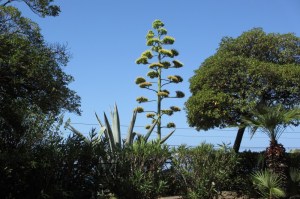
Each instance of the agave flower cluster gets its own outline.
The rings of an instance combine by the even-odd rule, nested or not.
[[[136,99],[138,103],[143,103],[156,101],[157,105],[157,109],[154,111],[145,111],[142,106],[137,108],[137,112],[149,112],[145,117],[152,119],[152,123],[157,120],[157,131],[158,139],[161,139],[161,129],[165,127],[166,128],[174,128],[177,126],[171,122],[164,126],[162,126],[161,121],[161,116],[166,115],[172,116],[174,112],[180,111],[180,107],[172,106],[166,109],[162,109],[162,100],[169,98],[183,98],[185,94],[181,91],[175,91],[174,95],[170,94],[169,90],[166,90],[165,87],[170,84],[177,84],[182,82],[183,78],[178,75],[170,75],[165,78],[163,76],[163,71],[172,68],[180,68],[184,65],[179,61],[174,58],[179,55],[178,51],[174,49],[168,49],[165,47],[174,44],[175,40],[173,37],[167,35],[167,31],[164,27],[164,23],[159,20],[155,20],[152,25],[153,30],[148,31],[146,38],[146,45],[150,47],[150,49],[143,52],[140,57],[136,61],[135,63],[148,66],[149,70],[146,78],[142,77],[137,77],[135,83],[141,88],[149,90],[155,93],[155,98],[150,100],[147,97],[141,96]],[[174,131],[170,132],[173,133]]]

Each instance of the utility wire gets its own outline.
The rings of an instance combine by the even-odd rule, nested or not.
[[[100,124],[94,123],[71,123],[70,124],[74,125],[78,125],[93,126],[98,125]],[[236,129],[210,129],[216,131],[221,131],[236,132]],[[191,127],[176,127],[176,129],[181,130],[197,130]],[[283,133],[287,134],[285,133],[299,134],[300,132],[298,131],[296,132],[288,131]],[[137,125],[134,126],[140,128],[145,128],[145,126]],[[127,128],[130,126],[126,125],[119,125],[122,127],[127,127]]]

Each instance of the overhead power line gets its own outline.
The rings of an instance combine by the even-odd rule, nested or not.
[[[73,125],[78,125],[93,126],[100,125],[96,123],[83,123],[76,122],[72,123],[69,123]],[[221,131],[236,132],[236,129],[210,129],[216,131]],[[196,130],[195,128],[189,127],[176,127],[176,129],[181,130]],[[299,131],[288,131],[283,133],[290,133],[295,134],[300,133]],[[145,128],[145,126],[139,125],[135,125],[135,127],[140,128]],[[127,128],[130,126],[126,125],[119,125],[122,127],[127,127]]]

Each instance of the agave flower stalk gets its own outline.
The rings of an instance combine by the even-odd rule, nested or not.
[[[166,139],[161,139],[162,129],[163,127],[161,119],[163,115],[167,115],[171,116],[175,112],[180,111],[179,107],[177,110],[169,109],[163,109],[162,104],[162,100],[169,98],[183,98],[185,94],[181,91],[176,91],[174,96],[170,95],[170,92],[163,88],[170,84],[177,84],[182,82],[183,78],[178,75],[170,75],[166,78],[163,77],[163,71],[172,68],[177,69],[182,67],[184,65],[182,63],[174,58],[179,55],[178,51],[174,49],[166,48],[166,47],[174,44],[175,38],[167,35],[167,31],[164,27],[164,23],[159,20],[155,20],[152,25],[153,30],[150,30],[146,36],[146,45],[151,48],[145,51],[141,55],[136,61],[137,64],[148,65],[149,70],[146,76],[153,81],[148,81],[143,77],[138,77],[135,82],[140,88],[146,89],[151,91],[155,94],[155,98],[151,100],[143,96],[136,99],[139,103],[143,103],[155,101],[156,105],[155,116],[147,117],[149,118],[157,120],[156,133],[157,131],[157,139],[162,141]],[[174,132],[174,130],[165,137],[169,138]]]

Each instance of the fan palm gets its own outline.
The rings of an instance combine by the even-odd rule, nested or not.
[[[252,176],[254,185],[255,185],[260,195],[264,197],[265,198],[272,199],[274,198],[285,197],[285,193],[283,189],[281,188],[282,186],[282,181],[281,177],[276,174],[273,173],[268,170],[264,170],[266,171],[259,171],[255,172]]]
[[[291,110],[286,109],[281,105],[276,106],[266,107],[262,107],[259,109],[253,111],[253,117],[249,118],[243,118],[243,123],[247,126],[245,127],[250,127],[250,132],[252,137],[257,131],[259,131],[267,135],[270,139],[270,144],[265,153],[266,167],[270,169],[273,172],[281,176],[284,182],[284,189],[287,185],[288,170],[285,155],[285,149],[282,144],[278,144],[278,140],[288,125],[294,125],[298,123],[300,119],[300,108],[289,109]]]
[[[252,137],[258,130],[259,130],[264,133],[269,137],[271,142],[273,143],[277,142],[277,141],[288,125],[293,124],[300,120],[300,110],[299,108],[295,108],[290,110],[285,109],[282,105],[276,105],[278,106],[266,107],[262,107],[259,109],[253,111],[253,115],[255,115],[251,118],[248,118],[244,117],[243,120],[244,124],[245,122],[246,127],[250,127],[250,132]]]

